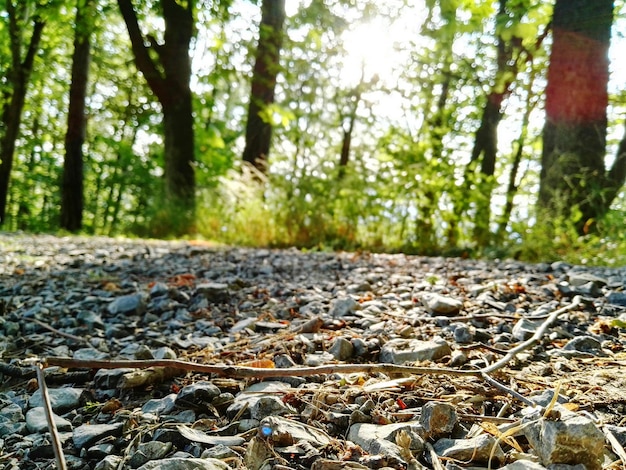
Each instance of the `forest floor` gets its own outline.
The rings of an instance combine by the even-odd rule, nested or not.
[[[72,469],[297,469],[434,468],[577,469],[624,468],[626,464],[626,269],[579,267],[561,263],[528,264],[512,261],[417,257],[398,254],[339,253],[217,247],[202,242],[127,240],[0,233],[0,469],[49,469],[56,459]],[[55,425],[45,416],[48,405],[52,407]]]

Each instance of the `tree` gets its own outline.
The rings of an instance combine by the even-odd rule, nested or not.
[[[70,231],[76,231],[81,229],[84,203],[83,186],[83,149],[86,127],[85,102],[89,72],[90,54],[90,36],[92,25],[90,16],[93,5],[90,0],[77,0],[76,12],[74,46],[69,97],[68,123],[65,141],[65,156],[61,187],[62,192],[60,222],[61,227]]]
[[[265,172],[270,148],[272,132],[272,114],[267,112],[269,106],[275,102],[275,87],[279,68],[279,59],[283,38],[283,25],[285,17],[285,0],[262,0],[262,17],[259,30],[259,36],[252,79],[246,126],[246,142],[243,154],[243,160],[252,164],[261,171]]]
[[[538,205],[540,214],[548,214],[551,219],[571,219],[580,233],[585,233],[591,224],[606,213],[626,178],[626,141],[622,141],[612,167],[607,171],[604,161],[606,150],[609,65],[608,57],[614,4],[613,0],[557,0],[553,11],[553,41],[547,78],[546,99],[546,120],[543,132],[543,149],[541,161],[540,186]]]
[[[8,25],[11,60],[9,69],[6,74],[6,78],[10,85],[4,92],[4,100],[0,123],[0,226],[5,222],[8,191],[16,144],[19,133],[26,93],[33,67],[34,60],[38,51],[45,23],[36,12],[30,16],[31,6],[28,2],[22,1],[15,5],[12,0],[6,0],[6,6]],[[27,32],[25,27],[29,22],[31,25],[30,38],[26,44],[23,43],[23,38]],[[26,52],[23,54],[24,47]]]
[[[128,30],[137,67],[141,71],[150,87],[162,106],[163,121],[164,154],[165,166],[164,171],[166,195],[179,213],[182,208],[185,223],[191,222],[195,203],[195,178],[193,165],[195,160],[192,97],[190,86],[191,70],[191,62],[189,54],[189,46],[194,33],[194,2],[190,0],[186,2],[178,2],[174,0],[160,0],[159,4],[165,25],[162,44],[149,34],[145,38],[139,26],[136,12],[131,0],[118,0],[118,4]]]

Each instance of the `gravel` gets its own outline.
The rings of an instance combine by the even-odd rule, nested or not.
[[[233,469],[433,468],[435,459],[448,468],[491,468],[547,468],[551,465],[585,465],[591,469],[619,460],[619,443],[626,445],[622,418],[626,403],[626,378],[623,373],[626,338],[626,269],[577,267],[562,262],[530,264],[509,260],[474,260],[385,254],[316,252],[218,247],[203,242],[112,239],[0,233],[0,468],[29,470],[54,466],[54,454],[34,365],[45,358],[63,357],[84,360],[133,360],[172,359],[201,364],[279,369],[340,364],[363,365],[362,371],[301,376],[293,373],[265,380],[163,368],[145,370],[116,367],[109,369],[47,367],[46,381],[68,469],[220,468]],[[582,306],[562,314],[538,342],[518,352],[507,365],[487,378],[449,375],[447,369],[477,370],[493,363],[534,334],[550,313],[572,303],[574,296],[582,296]],[[405,375],[368,371],[366,365],[383,363],[438,368],[442,374]],[[509,441],[491,437],[519,425]],[[567,442],[576,442],[577,450],[567,449]],[[549,398],[559,391],[558,405]]]

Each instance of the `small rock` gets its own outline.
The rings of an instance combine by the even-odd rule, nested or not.
[[[69,410],[77,408],[80,404],[81,397],[85,389],[65,387],[62,388],[49,389],[48,393],[51,405],[54,412],[62,413]],[[41,390],[37,390],[30,398],[28,403],[30,408],[40,407],[44,406]]]
[[[329,352],[334,356],[334,358],[340,361],[345,361],[349,359],[353,356],[354,352],[354,347],[352,343],[347,339],[343,337],[336,337],[333,341],[329,348]]]
[[[349,315],[353,313],[357,310],[361,308],[360,304],[355,300],[351,297],[344,297],[333,300],[330,309],[329,314],[334,318],[338,318],[343,317]]]
[[[520,319],[522,320],[517,321],[513,327],[512,334],[515,339],[519,341],[523,341],[529,339],[535,332],[543,323],[542,321],[534,321],[524,318]]]
[[[24,416],[21,407],[16,404],[9,404],[0,410],[0,438],[7,436],[25,434],[27,430]]]
[[[579,287],[590,283],[594,284],[598,289],[607,285],[607,280],[590,273],[586,272],[569,272],[568,275],[569,284],[574,287]]]
[[[437,437],[444,434],[448,434],[452,431],[458,420],[456,410],[454,406],[448,403],[428,402],[422,408],[419,422],[430,437]]]
[[[228,284],[215,282],[209,282],[207,283],[198,284],[196,288],[196,292],[200,295],[204,296],[208,301],[215,303],[226,302],[229,298],[229,293]]]
[[[462,301],[436,293],[426,292],[421,295],[421,300],[423,304],[431,313],[436,314],[452,316],[458,314],[463,306]]]
[[[74,429],[72,438],[75,448],[80,449],[89,446],[103,438],[111,436],[121,436],[123,429],[123,423],[116,423],[112,424],[85,424]]]
[[[176,394],[170,394],[160,399],[151,399],[146,402],[141,409],[143,413],[150,413],[158,416],[170,413],[174,410],[177,396]]]
[[[398,459],[403,460],[400,447],[395,442],[395,438],[398,433],[402,431],[406,432],[411,439],[410,449],[416,452],[421,452],[424,448],[424,431],[420,424],[416,422],[408,422],[404,423],[397,423],[385,425],[378,425],[366,423],[358,423],[351,425],[347,437],[348,440],[360,446],[370,454],[379,454],[392,456]]]
[[[600,341],[591,336],[579,336],[572,339],[565,344],[562,349],[552,350],[553,354],[568,357],[578,357],[601,356],[607,356],[607,353],[603,349]]]
[[[274,445],[281,447],[291,446],[301,441],[306,441],[316,447],[324,446],[331,442],[331,438],[321,430],[311,426],[287,418],[275,416],[268,416],[261,421],[258,428],[259,437],[271,440]]]
[[[545,467],[535,462],[529,460],[525,460],[521,459],[500,468],[500,470],[546,470]]]
[[[430,360],[435,361],[443,357],[451,354],[451,349],[449,344],[443,339],[439,337],[435,337],[429,341],[424,341],[412,339],[409,340],[400,338],[389,340],[382,348],[380,354],[379,362],[383,363],[402,364],[406,362],[423,361]]]
[[[196,383],[183,387],[178,394],[175,401],[176,406],[191,409],[202,409],[221,393],[218,387],[212,383],[207,381],[198,381]]]
[[[626,306],[626,292],[611,292],[607,297],[607,301],[611,304],[621,306]]]
[[[104,459],[97,463],[93,470],[118,470],[119,466],[123,459],[122,457],[114,455],[105,456]]]
[[[170,442],[148,441],[150,442],[140,443],[135,452],[131,456],[128,462],[131,468],[137,468],[146,463],[147,462],[163,458],[169,453],[172,448],[172,443]]]
[[[590,419],[585,417],[557,407],[562,414],[561,419],[555,420],[540,418],[524,428],[524,433],[533,449],[544,465],[561,464],[576,464],[584,462],[589,470],[600,470],[602,466],[605,439],[603,434]]]
[[[142,294],[129,294],[117,298],[109,304],[107,309],[109,313],[113,315],[120,314],[141,314],[145,312],[147,307],[145,300]]]
[[[26,426],[31,433],[37,433],[46,431],[49,428],[45,412],[43,407],[36,407],[29,410],[26,414]],[[71,431],[72,427],[71,423],[67,420],[57,415],[53,414],[54,423],[59,431]]]
[[[443,438],[438,440],[433,446],[434,450],[439,456],[465,462],[478,463],[488,463],[495,445],[495,449],[492,460],[494,462],[500,462],[504,461],[505,455],[495,438],[488,435],[485,434],[469,439],[453,439]]]
[[[230,466],[220,460],[209,458],[205,459],[201,458],[197,458],[171,457],[173,458],[161,459],[162,460],[148,462],[137,469],[140,470],[231,470]]]

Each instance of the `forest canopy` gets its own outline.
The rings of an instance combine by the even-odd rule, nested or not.
[[[2,230],[65,231],[89,234],[202,237],[228,243],[269,246],[404,251],[428,254],[504,254],[536,259],[575,256],[578,262],[626,263],[626,192],[626,61],[621,52],[626,44],[626,5],[619,0],[493,1],[435,0],[346,1],[340,0],[0,0],[0,110],[0,221]]]

